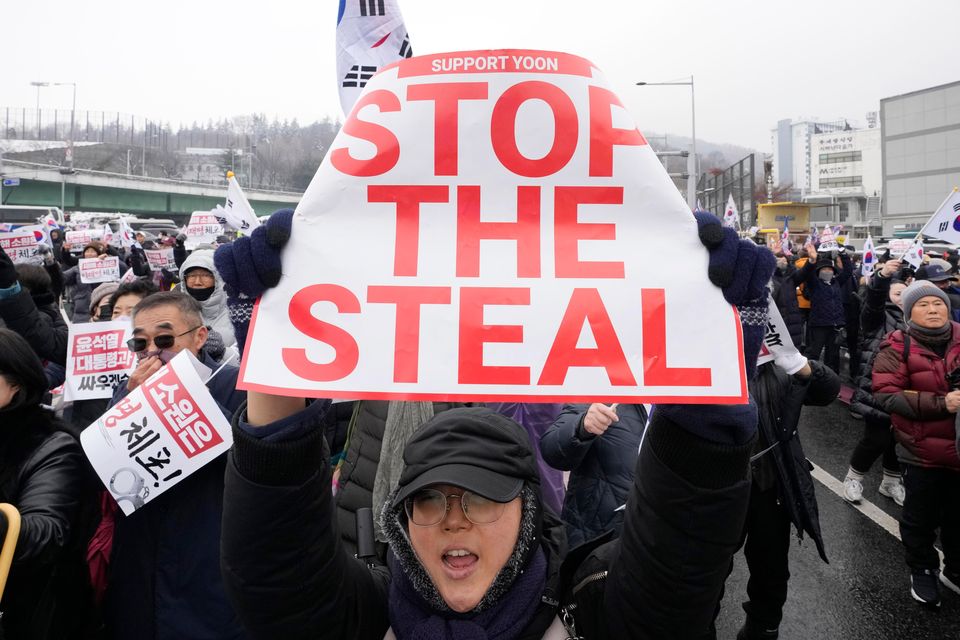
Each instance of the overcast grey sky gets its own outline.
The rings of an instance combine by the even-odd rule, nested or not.
[[[782,1],[496,0],[399,0],[415,53],[510,47],[567,51],[588,58],[603,71],[643,130],[690,135],[690,112],[688,87],[635,87],[634,82],[668,80],[695,75],[698,138],[769,150],[769,131],[778,119],[797,116],[846,117],[862,122],[867,111],[879,109],[879,99],[960,79],[960,0],[830,0]],[[0,73],[0,106],[35,106],[36,92],[29,81],[65,81],[78,83],[77,108],[126,112],[176,123],[257,112],[307,121],[341,117],[336,90],[334,44],[338,0],[232,0],[167,0],[161,3],[138,0],[8,0],[0,14],[4,61]],[[70,88],[42,88],[41,107],[70,108]]]

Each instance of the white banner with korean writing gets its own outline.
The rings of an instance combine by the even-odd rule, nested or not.
[[[127,319],[117,321],[70,324],[64,395],[65,402],[111,397],[115,387],[126,382],[136,365],[135,357],[125,343],[130,337],[130,323]]]
[[[195,248],[200,244],[209,243],[214,243],[217,237],[224,233],[223,227],[212,213],[208,211],[196,211],[192,213],[189,223],[184,229],[184,233],[186,236],[185,247],[191,250]]]
[[[67,231],[65,235],[65,242],[71,245],[71,252],[81,252],[84,246],[96,241],[102,240],[102,229],[99,228],[95,229],[80,229]]]
[[[159,271],[163,269],[176,270],[176,264],[174,256],[174,250],[171,246],[166,248],[151,250],[144,250],[150,268],[154,271]]]
[[[448,53],[403,60],[375,75],[366,86],[296,210],[290,242],[283,251],[283,278],[258,302],[243,362],[241,388],[298,396],[416,400],[742,403],[747,397],[739,324],[735,311],[707,277],[708,254],[698,238],[696,220],[637,126],[600,72],[588,60],[557,52],[505,50]],[[663,267],[670,254],[686,256]]]
[[[204,384],[211,372],[187,351],[183,351],[84,431],[81,435],[81,446],[98,476],[125,514],[129,515],[227,451],[233,442],[229,424]]]
[[[105,258],[94,258],[82,259],[78,260],[80,280],[83,283],[93,283],[114,282],[119,280],[120,276],[119,258],[115,256],[109,256]]]
[[[777,306],[771,296],[768,302],[768,326],[757,362],[758,366],[771,361],[780,356],[791,355],[799,353],[793,342],[788,329]]]
[[[14,263],[36,263],[40,261],[38,254],[39,246],[44,234],[36,229],[36,225],[21,227],[9,232],[0,232],[0,246]]]

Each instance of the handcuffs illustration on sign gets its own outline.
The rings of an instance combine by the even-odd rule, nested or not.
[[[109,483],[109,488],[118,503],[124,500],[129,501],[135,510],[143,507],[149,494],[149,490],[144,479],[132,468],[120,468],[113,473]],[[132,488],[124,492],[119,491],[115,486],[115,482],[120,474],[126,472],[133,476]]]

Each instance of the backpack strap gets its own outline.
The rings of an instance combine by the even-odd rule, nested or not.
[[[903,333],[904,340],[903,359],[904,363],[906,363],[909,357],[910,349],[910,336],[905,330]]]

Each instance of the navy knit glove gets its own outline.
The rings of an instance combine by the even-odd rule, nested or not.
[[[242,237],[231,243],[219,246],[214,254],[214,263],[223,281],[227,297],[227,305],[230,318],[240,350],[244,348],[254,303],[266,290],[277,285],[282,274],[281,252],[291,236],[293,209],[282,209],[272,214],[266,223],[255,229],[249,237]]]
[[[737,307],[740,315],[746,371],[749,380],[756,374],[756,362],[766,330],[768,295],[767,285],[776,266],[775,256],[765,247],[761,247],[749,240],[741,240],[733,229],[723,227],[717,217],[709,213],[695,211],[700,239],[709,252],[708,276],[712,283],[720,287],[726,300]],[[737,446],[750,442],[756,432],[757,408],[752,399],[748,405],[657,405],[654,413],[693,434],[716,443]]]
[[[710,213],[695,212],[700,240],[709,251],[708,276],[712,283],[720,287],[726,300],[738,308],[742,327],[744,354],[748,379],[752,379],[756,372],[756,362],[766,330],[767,320],[768,292],[767,286],[776,266],[776,259],[768,249],[757,245],[750,240],[741,240],[732,228],[722,226],[719,219]]]

